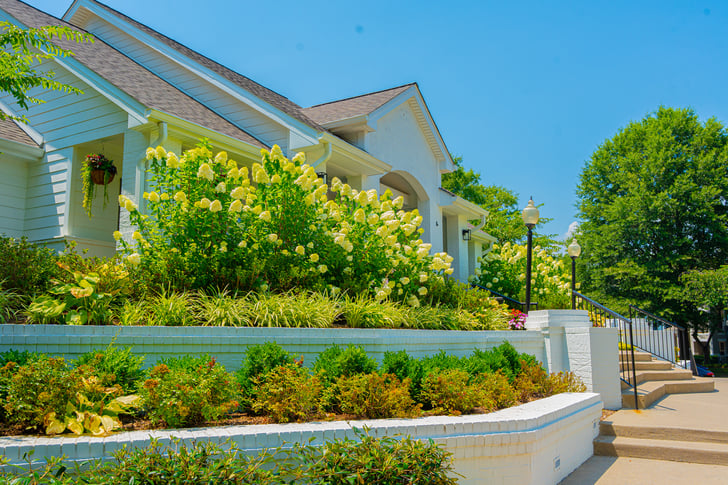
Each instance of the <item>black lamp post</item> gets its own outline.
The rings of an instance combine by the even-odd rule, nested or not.
[[[538,222],[539,218],[539,212],[531,198],[528,203],[527,207],[522,212],[522,218],[528,230],[527,237],[527,255],[526,278],[525,311],[528,315],[531,304],[531,277],[532,255],[532,230]]]
[[[576,268],[575,263],[576,259],[580,256],[581,252],[581,248],[576,239],[574,239],[568,247],[567,251],[572,260],[572,309],[576,309],[576,297],[575,293],[576,289]]]

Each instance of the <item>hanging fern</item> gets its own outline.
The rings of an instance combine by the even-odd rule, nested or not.
[[[103,207],[105,208],[108,201],[108,185],[118,170],[111,160],[107,159],[103,154],[88,154],[81,168],[83,195],[83,207],[89,217],[92,217],[91,209],[95,194],[96,184],[92,179],[92,172],[95,170],[104,170],[103,184],[104,188],[104,198]]]

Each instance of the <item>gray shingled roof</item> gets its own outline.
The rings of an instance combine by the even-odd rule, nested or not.
[[[22,130],[14,121],[5,119],[7,120],[0,120],[0,138],[34,147],[40,147],[24,130]]]
[[[416,82],[385,90],[313,106],[304,110],[307,115],[318,123],[325,124],[331,122],[369,114],[412,86],[416,86]]]
[[[68,41],[56,41],[58,45],[75,53],[75,59],[80,62],[148,108],[155,109],[259,147],[265,147],[265,144],[228,121],[99,39],[92,43],[79,44]],[[0,0],[0,8],[27,26],[36,27],[47,25],[61,25],[78,28],[17,0]]]
[[[226,67],[203,55],[185,46],[149,27],[95,0],[92,1],[116,16],[126,21],[189,58],[228,80],[244,89],[265,102],[318,131],[325,131],[325,129],[305,115],[303,108],[285,97]]]

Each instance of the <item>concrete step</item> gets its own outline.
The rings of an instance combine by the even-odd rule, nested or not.
[[[641,352],[635,351],[634,356],[635,354],[635,362],[647,362],[652,361],[652,354],[645,352]],[[620,362],[630,360],[631,358],[631,352],[627,351],[619,351],[619,358]]]
[[[664,381],[689,380],[693,378],[693,376],[691,371],[679,368],[672,368],[669,370],[639,370],[635,372],[636,378],[638,385],[650,381]],[[625,381],[621,381],[622,391],[631,387]],[[630,382],[633,376],[629,375]]]
[[[728,461],[728,444],[720,443],[632,438],[609,436],[599,436],[594,441],[594,451],[596,455],[640,458],[662,460],[707,464],[725,465]]]
[[[608,421],[602,421],[600,424],[600,435],[627,438],[676,441],[687,441],[711,443],[722,443],[728,445],[728,431],[722,431],[703,429],[694,429],[669,426],[649,426],[621,425]]]
[[[668,370],[673,368],[671,363],[666,361],[636,361],[635,366],[636,370]],[[630,368],[628,362],[620,362],[620,371]]]
[[[715,386],[713,379],[709,378],[692,377],[690,380],[685,379],[643,382],[637,386],[639,409],[644,409],[666,394],[689,393],[710,392],[714,390]],[[635,397],[632,389],[624,389],[622,392],[622,407],[631,409],[635,409]]]

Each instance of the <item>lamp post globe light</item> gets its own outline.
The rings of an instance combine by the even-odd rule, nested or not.
[[[531,196],[526,208],[522,212],[522,218],[524,223],[528,229],[527,238],[527,253],[526,276],[525,313],[528,314],[530,309],[531,303],[530,295],[531,289],[531,277],[532,255],[532,231],[539,219],[539,210],[535,206]]]
[[[575,270],[576,270],[575,263],[576,259],[580,256],[582,247],[578,243],[575,238],[569,245],[567,249],[568,254],[572,260],[572,300],[572,310],[576,308],[576,297],[575,293],[576,289],[576,285]]]

